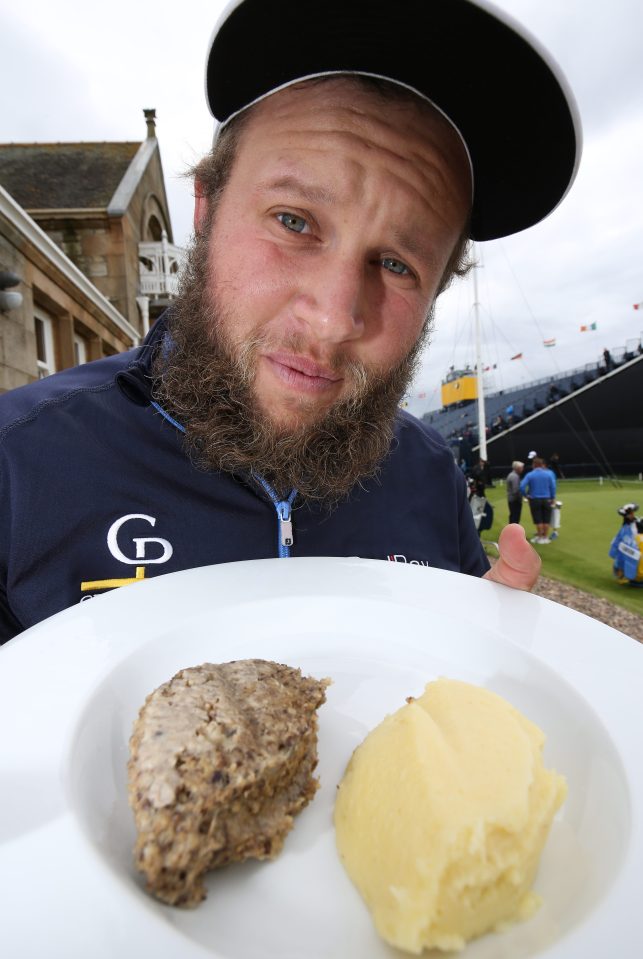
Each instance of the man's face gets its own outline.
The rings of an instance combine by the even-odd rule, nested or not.
[[[241,135],[234,166],[216,210],[209,245],[209,284],[221,335],[233,355],[242,353],[251,364],[254,403],[277,430],[288,432],[317,422],[335,404],[349,398],[356,388],[356,368],[368,374],[386,374],[405,358],[420,336],[446,266],[465,223],[471,196],[468,162],[460,140],[443,118],[421,105],[387,102],[340,79],[331,83],[290,88],[268,98],[255,109]],[[206,201],[197,202],[197,226]]]

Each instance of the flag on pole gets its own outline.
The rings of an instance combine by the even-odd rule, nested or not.
[[[549,338],[551,339],[547,339],[543,340],[543,345],[546,347],[554,347],[556,344],[556,338]]]
[[[597,326],[596,322],[586,325],[581,325],[580,328],[580,332],[593,331],[597,330]]]
[[[515,360],[522,359],[523,354],[522,353],[518,353],[510,358],[511,360]]]

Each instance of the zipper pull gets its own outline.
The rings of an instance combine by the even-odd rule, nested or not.
[[[291,509],[290,505],[287,501],[283,501],[276,504],[280,523],[280,542],[282,546],[289,547],[293,545],[293,527],[291,519]]]

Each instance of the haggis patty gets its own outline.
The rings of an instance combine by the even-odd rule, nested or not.
[[[134,852],[137,867],[146,877],[148,890],[166,903],[193,907],[205,897],[204,873],[234,861],[275,858],[293,824],[293,816],[309,802],[319,785],[312,775],[317,763],[317,709],[325,700],[325,689],[330,681],[303,677],[299,669],[257,659],[218,664],[206,664],[182,670],[148,696],[133,727],[128,768],[129,800],[139,833]]]

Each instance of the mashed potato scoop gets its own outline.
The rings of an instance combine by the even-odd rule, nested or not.
[[[458,681],[442,679],[428,684],[424,693],[385,719],[354,752],[339,788],[334,813],[337,846],[342,863],[371,911],[377,932],[391,945],[418,955],[424,949],[460,950],[469,939],[532,915],[540,903],[531,888],[553,817],[567,795],[565,778],[543,766],[544,734],[509,703],[491,691]]]

